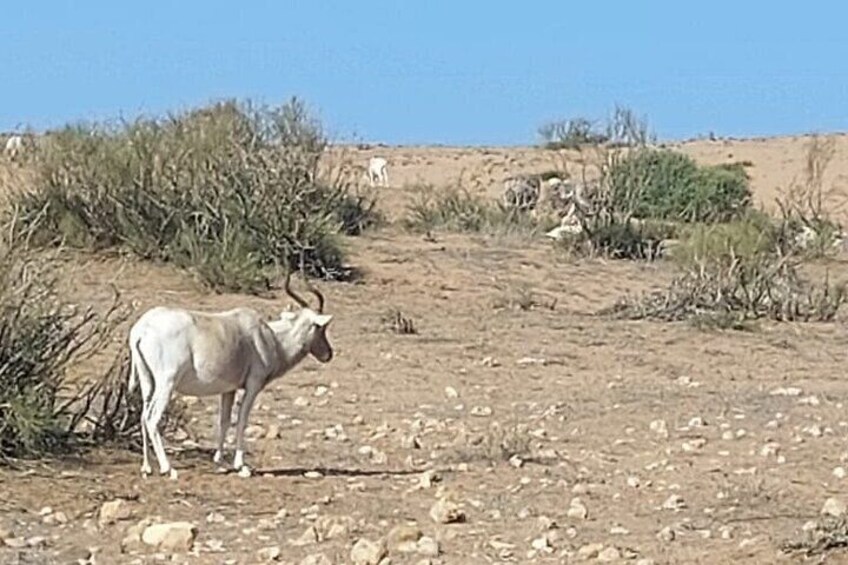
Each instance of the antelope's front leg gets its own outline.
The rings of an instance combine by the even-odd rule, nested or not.
[[[244,436],[249,414],[256,398],[261,389],[248,385],[245,389],[241,402],[241,406],[239,407],[238,420],[236,424],[236,449],[233,466],[235,470],[240,470],[244,465]]]

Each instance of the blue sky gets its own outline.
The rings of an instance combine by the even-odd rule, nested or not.
[[[552,119],[575,116],[604,118],[617,102],[647,116],[661,139],[684,138],[713,131],[720,135],[746,136],[848,130],[848,7],[836,2],[799,3],[726,1],[676,2],[528,1],[521,2],[433,0],[419,2],[291,0],[269,1],[56,1],[26,0],[5,3],[0,16],[0,130],[10,130],[27,123],[38,130],[67,122],[166,112],[229,97],[277,104],[296,94],[310,105],[336,140],[360,139],[395,144],[422,143],[503,145],[534,143],[538,126]]]

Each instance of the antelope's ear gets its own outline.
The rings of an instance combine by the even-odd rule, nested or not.
[[[316,326],[321,327],[325,327],[332,321],[333,317],[332,315],[327,315],[317,314],[314,318],[314,322]]]

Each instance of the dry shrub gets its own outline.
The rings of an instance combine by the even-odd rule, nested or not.
[[[654,139],[646,119],[637,115],[632,109],[622,106],[616,105],[612,113],[604,123],[593,121],[583,117],[553,121],[540,126],[537,132],[543,140],[543,146],[547,149],[573,149],[580,150],[586,146],[596,146],[604,144],[608,144],[614,147],[638,146],[647,144]]]
[[[552,311],[556,309],[557,299],[558,298],[554,297],[544,302],[539,295],[527,284],[519,283],[521,284],[510,284],[500,288],[500,295],[494,298],[492,302],[492,307],[499,310],[501,309],[525,311],[529,311],[535,308],[544,308]]]
[[[141,419],[143,403],[139,391],[132,395],[128,394],[128,380],[130,367],[128,350],[123,348],[110,368],[102,378],[86,387],[80,395],[76,407],[76,417],[78,424],[75,428],[78,438],[89,444],[141,448]],[[180,398],[173,398],[169,403],[159,428],[166,434],[187,428],[188,418],[186,406]]]
[[[781,546],[781,551],[794,555],[800,555],[808,559],[818,557],[823,558],[827,554],[835,550],[845,550],[848,546],[848,522],[845,517],[826,517],[814,528],[805,534],[803,539],[785,542]]]
[[[418,333],[416,325],[413,319],[403,313],[400,309],[393,308],[381,317],[381,322],[383,326],[393,333],[400,335],[414,335]]]
[[[254,292],[266,291],[279,270],[292,266],[303,253],[310,275],[340,280],[350,276],[337,235],[344,233],[359,233],[376,219],[373,202],[366,195],[355,195],[339,171],[318,172],[327,144],[319,123],[310,118],[303,104],[295,99],[279,108],[259,108],[231,101],[158,119],[141,118],[129,123],[70,126],[49,135],[34,161],[37,173],[35,189],[18,196],[24,227],[37,226],[34,242],[47,246],[60,242],[84,249],[121,248],[142,258],[162,260],[189,269],[212,289]]]
[[[117,325],[126,318],[127,312],[118,298],[101,313],[90,307],[80,307],[65,301],[59,290],[60,271],[50,255],[34,254],[23,246],[16,248],[4,243],[0,253],[0,461],[62,452],[74,446],[79,438],[75,432],[87,412],[86,391],[81,392],[67,381],[69,369],[97,353],[110,339]]]
[[[824,183],[824,174],[835,154],[835,139],[813,136],[807,146],[804,175],[801,180],[794,179],[781,197],[777,199],[777,205],[782,215],[782,236],[789,244],[793,244],[810,257],[818,258],[830,255],[836,250],[843,237],[842,227],[833,217],[834,210],[829,208],[835,204],[837,193],[834,187],[826,187]]]
[[[507,423],[493,422],[484,432],[472,435],[468,437],[462,436],[462,443],[456,446],[456,450],[450,457],[460,461],[473,461],[482,460],[491,463],[496,463],[509,460],[514,456],[518,456],[525,460],[531,457],[531,440],[526,426],[515,422]]]
[[[744,261],[734,256],[730,261],[703,261],[690,267],[672,281],[668,288],[638,297],[625,297],[612,307],[601,311],[602,314],[624,319],[648,319],[666,321],[690,320],[701,326],[724,327],[744,327],[744,323],[751,320],[766,319],[777,321],[832,321],[845,300],[845,283],[833,284],[826,278],[819,284],[809,283],[801,278],[797,271],[798,261],[789,256],[778,257],[768,254],[759,254]]]
[[[508,208],[499,203],[495,203],[483,197],[472,194],[460,185],[439,188],[425,185],[417,187],[417,195],[408,208],[402,224],[405,229],[418,233],[425,233],[436,231],[484,233],[491,235],[513,235],[534,236],[553,226],[549,218],[538,217],[513,208]]]

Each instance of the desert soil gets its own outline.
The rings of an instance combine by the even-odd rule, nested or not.
[[[670,264],[567,259],[544,241],[437,234],[434,241],[389,228],[347,241],[351,262],[365,271],[361,284],[322,283],[334,321],[329,332],[337,357],[326,366],[310,359],[262,393],[252,416],[247,462],[254,468],[250,478],[217,471],[211,460],[215,399],[192,401],[188,437],[165,438],[179,478],[140,477],[140,453],[99,449],[75,458],[0,470],[0,531],[7,540],[0,553],[2,563],[75,563],[92,555],[95,563],[260,563],[272,558],[288,563],[351,563],[351,550],[360,539],[386,544],[390,563],[566,563],[570,562],[695,563],[791,563],[802,558],[780,550],[828,509],[845,512],[848,426],[844,320],[831,324],[762,324],[753,332],[705,332],[684,324],[613,321],[592,314],[625,294],[662,287],[673,274]],[[381,206],[393,219],[401,216],[418,183],[442,186],[460,179],[495,198],[505,173],[551,169],[563,155],[530,148],[394,147],[347,151],[359,162],[376,153],[388,157],[391,187],[379,190]],[[112,281],[139,312],[162,302],[208,310],[250,304],[271,317],[287,304],[282,292],[274,299],[209,294],[178,270],[124,260],[80,257],[69,293],[81,302],[104,301]],[[749,161],[755,197],[766,207],[804,171],[805,138],[680,143],[677,147],[704,162]],[[193,523],[197,536],[187,551],[121,541],[142,521]],[[839,136],[825,182],[843,195],[848,167],[848,138]],[[395,308],[414,321],[417,334],[395,334],[384,319]],[[124,501],[116,523],[99,524],[100,506],[115,499]],[[439,500],[465,518],[448,524],[430,512]],[[848,274],[844,256],[828,264],[835,277]],[[836,549],[825,556],[828,563],[848,562],[848,554]],[[833,198],[833,211],[842,214],[839,197]]]

